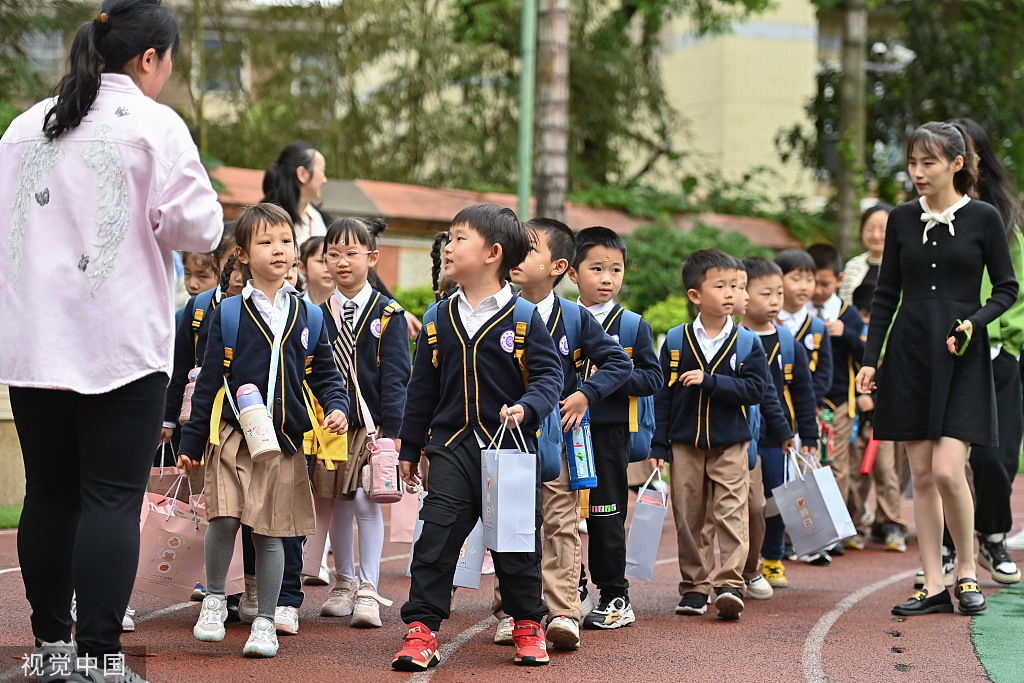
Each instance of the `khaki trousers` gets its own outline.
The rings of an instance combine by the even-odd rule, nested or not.
[[[579,585],[582,562],[582,543],[579,533],[580,511],[580,492],[570,489],[568,468],[563,451],[562,469],[558,479],[542,483],[541,494],[544,536],[543,540],[542,573],[544,598],[549,610],[548,622],[560,616],[567,616],[579,622],[581,618]],[[503,612],[499,584],[495,577],[494,587],[493,614],[501,620],[508,616]]]
[[[746,442],[723,449],[704,450],[673,443],[670,473],[672,504],[677,533],[680,576],[679,593],[696,592],[709,595],[712,588],[732,588],[742,591],[744,584],[742,574],[748,551],[748,501],[749,477]],[[713,545],[701,535],[710,508],[720,551],[721,566],[715,576],[711,577]]]
[[[748,508],[749,547],[743,571],[744,582],[753,579],[761,573],[761,563],[760,550],[764,540],[766,527],[765,522],[766,499],[761,470],[761,459],[759,455],[755,469],[749,471]]]
[[[896,464],[896,455],[898,451],[906,461],[906,455],[902,443],[880,442],[877,455],[870,476],[860,475],[860,468],[870,436],[869,430],[867,434],[860,434],[857,442],[854,446],[851,461],[857,463],[856,471],[851,474],[850,496],[848,500],[848,507],[855,526],[862,535],[868,535],[871,526],[881,527],[887,524],[897,524],[906,531],[906,524],[901,515],[901,504],[902,494]],[[873,481],[876,489],[876,506],[871,523],[867,523],[867,499]]]
[[[851,456],[850,441],[852,430],[853,420],[849,415],[849,404],[845,402],[834,409],[833,426],[833,448],[830,455],[832,459],[830,465],[844,501],[849,501],[849,497],[851,478]]]

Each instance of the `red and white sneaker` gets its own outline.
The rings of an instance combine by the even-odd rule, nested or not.
[[[430,667],[436,666],[439,662],[437,651],[437,641],[430,629],[420,622],[413,622],[409,627],[403,648],[394,658],[392,665],[394,670],[415,672],[425,670]]]
[[[513,633],[513,642],[515,650],[514,663],[518,665],[531,666],[547,665],[549,661],[545,634],[539,623],[527,620],[516,621]]]

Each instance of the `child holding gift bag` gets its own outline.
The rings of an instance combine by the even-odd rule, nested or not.
[[[242,654],[270,658],[278,652],[274,616],[284,572],[283,538],[315,533],[313,501],[302,444],[304,432],[320,428],[310,420],[311,391],[327,412],[323,428],[339,434],[347,431],[348,398],[328,344],[320,310],[300,300],[284,279],[295,257],[294,228],[287,214],[275,205],[261,204],[247,208],[235,224],[238,263],[252,274],[241,296],[223,302],[212,313],[206,353],[193,397],[191,417],[183,428],[178,467],[190,471],[204,461],[207,467],[205,498],[209,523],[205,541],[208,591],[193,633],[201,641],[218,642],[226,636],[223,623],[226,618],[225,581],[236,535],[242,522],[252,527],[256,554],[258,614]],[[267,415],[274,429],[265,438],[276,437],[281,455],[265,460],[250,454],[251,429],[244,437],[235,411],[251,409],[234,403],[235,392],[249,383],[267,398]]]
[[[409,330],[401,306],[369,285],[368,274],[378,261],[377,237],[386,227],[384,221],[345,217],[331,224],[324,242],[323,258],[337,288],[322,305],[327,331],[339,368],[347,383],[352,414],[348,438],[349,456],[345,465],[329,472],[321,460],[314,465],[313,481],[318,497],[334,499],[330,523],[330,537],[334,555],[335,581],[329,597],[321,609],[321,616],[352,616],[352,627],[381,627],[379,606],[392,604],[377,594],[384,537],[384,525],[381,505],[372,501],[362,486],[362,470],[368,461],[368,429],[380,428],[379,436],[394,438],[397,450],[411,368],[407,339]],[[363,415],[355,407],[358,403],[357,391],[363,397],[374,425],[363,424]],[[353,518],[359,526],[359,576],[355,572]]]

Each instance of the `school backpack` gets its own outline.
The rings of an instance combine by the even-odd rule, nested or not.
[[[200,328],[206,314],[214,305],[214,297],[218,289],[217,287],[205,291],[195,296],[193,303],[193,311],[191,325],[193,333],[194,351],[194,356],[197,352],[199,333]]]
[[[628,416],[630,436],[630,451],[629,462],[639,462],[650,458],[650,449],[655,427],[654,396],[639,397],[629,396]],[[619,330],[619,342],[632,361],[641,318],[639,314],[622,308]]]
[[[377,347],[377,366],[380,367],[381,347],[385,331],[390,322],[393,315],[400,312],[404,312],[404,308],[392,297],[382,312],[380,319],[380,335],[374,335],[378,337]],[[382,295],[377,291],[375,298],[368,303],[367,310],[372,310],[375,306]],[[323,304],[330,308],[330,298]]]
[[[669,330],[665,342],[670,352],[670,377],[667,385],[672,387],[678,379],[681,350],[683,349],[684,333],[688,323],[679,325]],[[749,469],[753,469],[756,465],[758,450],[758,437],[760,433],[761,423],[760,404],[743,407],[751,433],[751,439],[748,445],[748,463]],[[736,348],[736,367],[739,368],[755,347],[760,348],[760,343],[755,333],[743,327],[737,327]]]
[[[561,423],[560,407],[556,406],[554,410],[542,421],[538,433],[537,449],[541,464],[541,481],[551,481],[560,477],[564,434]],[[568,351],[573,355],[577,376],[582,366],[580,340],[582,333],[581,312],[578,304],[558,296],[557,299],[564,325]]]

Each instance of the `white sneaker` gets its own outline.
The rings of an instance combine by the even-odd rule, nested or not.
[[[596,605],[589,594],[587,592],[581,600],[581,617],[584,618],[594,611]]]
[[[302,583],[306,585],[321,585],[323,586],[330,585],[331,581],[331,573],[325,564],[322,564],[317,576],[304,576],[302,579]]]
[[[344,577],[336,576],[334,585],[327,600],[321,606],[320,616],[341,617],[353,614],[354,609],[355,585],[354,581]]]
[[[588,534],[588,527],[586,518],[581,518],[578,527],[580,534]]]
[[[565,616],[560,616],[553,619],[549,619],[547,626],[546,633],[547,638],[556,648],[568,650],[575,650],[580,648],[579,624],[575,619]]]
[[[258,599],[256,579],[253,575],[244,575],[245,589],[239,602],[238,611],[239,620],[244,623],[252,624],[258,614]]]
[[[299,626],[298,609],[294,607],[282,606],[275,607],[275,617],[274,621],[277,633],[284,635],[296,635],[299,630]],[[253,628],[255,628],[256,621],[253,621]]]
[[[759,574],[755,578],[745,582],[747,595],[749,598],[757,600],[766,600],[772,598],[774,590],[770,583],[765,579],[763,575]]]
[[[191,601],[200,602],[204,599],[207,593],[205,589],[202,585],[197,583],[194,589],[190,599]]]
[[[60,678],[52,679],[59,681],[65,680],[72,683],[149,683],[143,677],[136,673],[122,660],[118,665],[120,671],[104,673],[102,662],[98,669],[91,666],[87,669],[77,669],[69,676],[63,674]],[[36,679],[41,681],[50,679]]]
[[[268,658],[273,657],[277,654],[279,644],[274,623],[264,617],[257,617],[251,627],[251,631],[243,650],[243,656]],[[294,610],[295,608],[279,608],[277,610],[286,609]]]
[[[135,623],[132,616],[137,612],[128,605],[122,620],[122,632],[135,632]]]
[[[33,663],[38,663],[37,670],[37,681],[44,682],[64,680],[67,673],[67,665],[75,665],[77,656],[74,644],[63,641],[43,642],[34,648],[32,658]]]
[[[513,639],[514,621],[512,617],[508,617],[498,621],[498,623],[494,638],[494,643],[501,645],[513,645]]]
[[[380,627],[382,624],[380,616],[380,605],[391,606],[393,602],[379,595],[371,583],[363,583],[356,592],[353,610],[352,627]]]
[[[1022,529],[1014,535],[1008,536],[1005,540],[1005,547],[1010,550],[1024,550],[1024,529]]]
[[[226,596],[209,595],[203,600],[200,614],[192,632],[197,640],[204,642],[219,642],[223,640],[226,634],[224,623],[227,617],[227,609]]]

